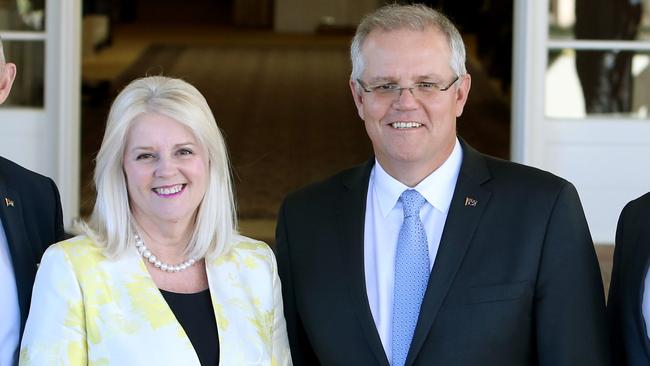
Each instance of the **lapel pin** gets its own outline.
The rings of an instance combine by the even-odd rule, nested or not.
[[[6,206],[7,207],[14,207],[14,201],[6,197],[4,198]]]
[[[478,202],[478,201],[472,198],[468,197],[466,197],[465,202],[465,206],[476,207]]]

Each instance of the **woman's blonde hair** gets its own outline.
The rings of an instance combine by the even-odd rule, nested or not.
[[[157,113],[173,119],[190,129],[200,145],[207,151],[209,170],[206,192],[199,206],[193,233],[185,253],[190,257],[202,257],[208,254],[218,255],[226,251],[236,234],[236,216],[228,158],[224,140],[206,100],[196,88],[183,80],[159,76],[152,76],[135,80],[125,87],[116,98],[111,107],[103,140],[97,156],[94,180],[97,191],[97,199],[89,222],[81,223],[80,230],[105,249],[106,254],[111,257],[120,256],[134,241],[135,222],[131,212],[126,180],[123,168],[123,157],[128,134],[138,116],[147,113]]]

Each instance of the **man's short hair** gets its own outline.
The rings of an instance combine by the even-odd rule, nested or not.
[[[406,5],[391,4],[380,8],[364,17],[358,26],[351,45],[351,54],[352,68],[351,79],[355,80],[360,78],[364,68],[364,62],[361,50],[367,37],[373,30],[378,29],[385,31],[404,29],[419,31],[424,31],[430,28],[436,29],[446,36],[451,55],[450,67],[457,76],[462,76],[467,73],[465,64],[466,56],[465,47],[461,36],[457,28],[445,15],[422,4]]]

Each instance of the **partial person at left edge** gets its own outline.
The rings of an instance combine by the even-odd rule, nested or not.
[[[38,264],[43,253],[49,245],[64,238],[62,211],[59,195],[56,185],[51,179],[30,171],[0,156],[0,365],[18,365],[18,348],[29,310],[32,288]],[[8,96],[16,73],[16,65],[5,61],[1,37],[0,39],[0,105],[4,102]],[[20,123],[20,121],[1,121],[5,123]]]

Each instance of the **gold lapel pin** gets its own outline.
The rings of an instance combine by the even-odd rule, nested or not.
[[[6,206],[7,207],[14,207],[14,201],[6,197],[4,198]]]
[[[476,207],[478,203],[479,202],[475,199],[468,197],[466,197],[465,202],[465,206]]]

